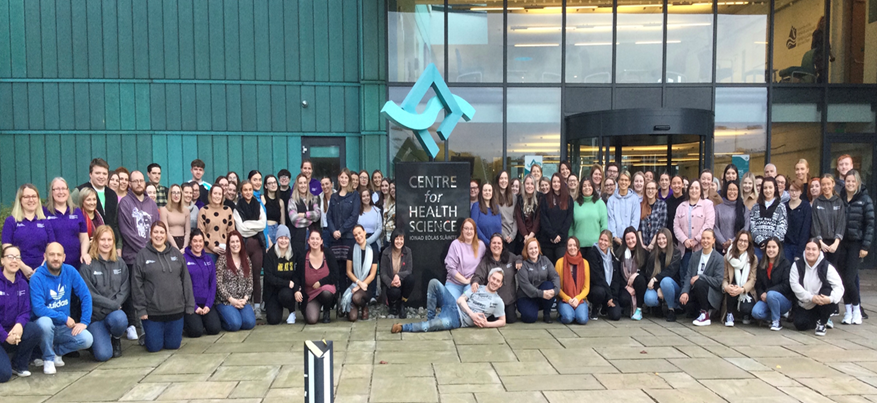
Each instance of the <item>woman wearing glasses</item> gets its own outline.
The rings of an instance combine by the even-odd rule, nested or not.
[[[36,268],[40,266],[44,260],[44,253],[48,244],[56,240],[50,224],[40,206],[39,190],[32,184],[28,183],[23,185],[18,189],[10,216],[5,220],[2,233],[2,248],[12,245],[17,246],[21,252],[20,270],[29,279]]]

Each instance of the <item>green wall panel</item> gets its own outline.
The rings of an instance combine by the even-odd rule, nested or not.
[[[90,159],[104,157],[113,169],[123,165],[130,170],[143,170],[151,161],[163,165],[165,186],[190,179],[189,162],[197,157],[206,161],[209,181],[234,169],[243,177],[253,168],[267,175],[285,167],[295,172],[301,164],[301,136],[345,136],[349,168],[385,169],[387,154],[385,125],[378,112],[386,96],[385,6],[382,0],[341,1],[277,0],[0,0],[0,170],[0,204],[9,204],[19,184],[33,181],[44,194],[49,180],[64,175],[73,187],[87,180]]]

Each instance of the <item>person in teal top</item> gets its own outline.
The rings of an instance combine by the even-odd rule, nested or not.
[[[608,228],[608,215],[606,205],[602,199],[594,191],[593,186],[590,181],[582,181],[579,186],[579,193],[573,205],[573,220],[569,232],[569,236],[574,236],[580,240],[582,245],[593,245],[598,241],[600,233]],[[586,256],[591,246],[582,247],[582,254]]]

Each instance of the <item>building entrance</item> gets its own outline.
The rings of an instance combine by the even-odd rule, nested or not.
[[[567,153],[575,171],[580,175],[589,175],[591,165],[598,163],[602,165],[612,162],[620,163],[624,170],[635,171],[669,172],[693,178],[698,176],[701,169],[712,164],[712,144],[714,124],[714,114],[711,110],[688,109],[627,109],[580,113],[566,117]]]

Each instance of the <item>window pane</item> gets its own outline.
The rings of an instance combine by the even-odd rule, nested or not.
[[[543,161],[543,175],[548,176],[557,171],[560,157],[560,106],[561,92],[559,88],[509,88],[507,95],[507,120],[508,146],[507,155],[509,160],[508,167],[512,177],[523,177],[525,156],[541,156]]]
[[[672,6],[668,8],[667,41],[667,83],[707,83],[712,82],[713,17],[711,2],[683,1],[685,2],[671,2]]]
[[[493,181],[496,173],[502,170],[503,137],[502,130],[502,88],[469,88],[453,87],[453,93],[463,98],[475,108],[476,112],[472,120],[468,122],[461,120],[456,126],[449,140],[451,161],[466,161],[472,163],[472,177],[487,181]]]
[[[842,89],[830,89],[828,94],[829,98],[827,113],[828,124],[827,133],[877,133],[877,91],[866,88],[856,89],[844,88]]]
[[[764,158],[766,146],[767,94],[766,88],[716,88],[716,97],[714,147],[715,154],[713,172],[723,173],[725,166],[733,161],[735,156],[749,161],[749,170],[757,175],[762,173],[765,162]]]
[[[574,83],[611,83],[612,37],[612,1],[597,0],[586,5],[567,5],[566,81]]]
[[[503,76],[503,1],[495,1],[478,5],[464,4],[452,4],[456,2],[451,0],[448,11],[448,37],[449,71],[448,82],[502,82]]]
[[[621,83],[660,83],[662,70],[663,38],[663,2],[654,0],[619,0],[617,21],[616,82]]]
[[[766,83],[768,27],[768,13],[771,4],[765,1],[745,2],[741,4],[731,4],[736,2],[719,2],[718,7],[716,81],[722,83]]]
[[[818,45],[822,42],[822,30],[816,31],[823,14],[824,8],[824,0],[776,0],[775,4],[774,31],[774,67],[776,71],[774,79],[794,83],[814,83],[819,81],[822,60],[824,48]]]
[[[552,1],[548,5],[536,3],[537,8],[520,9],[512,4],[509,5],[508,18],[508,82],[531,83],[559,83],[561,71],[561,33],[562,13],[559,7],[552,7]]]
[[[840,0],[832,0],[831,5],[830,38],[830,50],[835,59],[829,63],[830,74],[829,83],[877,83],[877,2],[872,1]]]
[[[807,159],[810,169],[810,176],[817,176],[820,172],[823,135],[821,120],[821,111],[824,107],[821,102],[822,91],[802,88],[785,88],[784,91],[777,90],[772,94],[773,100],[771,118],[771,162],[775,164],[780,174],[794,175],[794,166],[800,158]]]
[[[429,157],[416,136],[412,131],[401,127],[389,122],[390,130],[389,138],[390,144],[390,152],[392,156],[392,162],[418,162],[429,161]],[[435,159],[437,161],[444,161],[445,157],[445,150],[444,143],[436,134],[436,130],[441,122],[444,112],[441,112],[435,123],[428,129],[439,148],[439,152]],[[390,87],[389,92],[389,100],[393,101],[400,105],[410,91],[410,87]],[[426,103],[436,95],[431,88],[424,97],[420,101],[417,108],[417,113],[422,113],[426,108]]]
[[[434,63],[440,72],[444,73],[444,25],[443,0],[397,0],[390,3],[391,8],[388,14],[388,74],[390,82],[413,82],[417,80],[424,69],[429,63]]]

